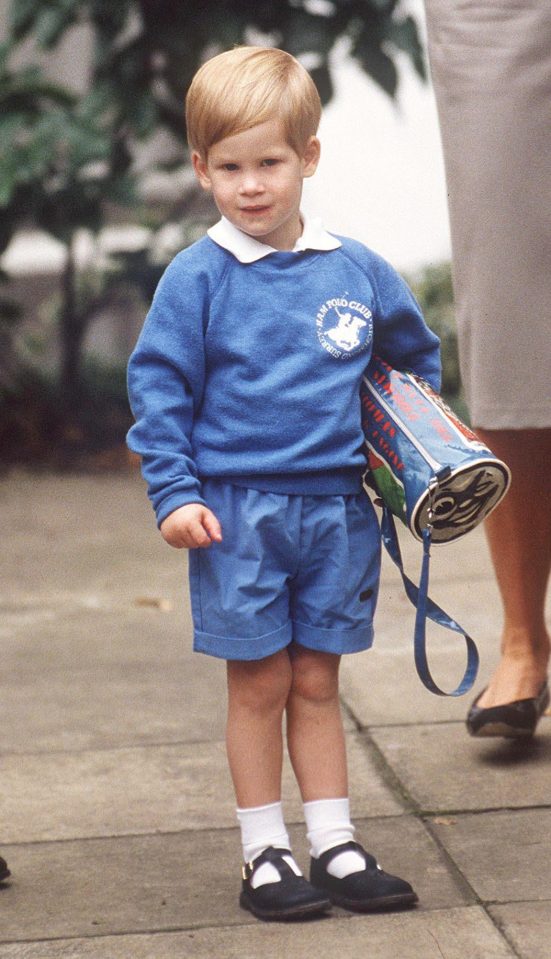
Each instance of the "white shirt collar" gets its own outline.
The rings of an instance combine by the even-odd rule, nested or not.
[[[229,251],[242,263],[252,263],[277,251],[269,245],[260,242],[237,228],[223,216],[220,221],[207,231],[210,238],[220,246]],[[298,252],[310,249],[325,251],[334,250],[341,246],[341,242],[325,230],[320,219],[316,218],[311,219],[301,214],[301,219],[303,223],[303,233],[298,239],[292,252]]]

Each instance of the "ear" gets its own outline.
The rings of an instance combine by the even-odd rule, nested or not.
[[[199,152],[194,150],[191,156],[192,163],[195,174],[202,188],[208,191],[211,187],[211,181],[208,172],[207,162],[205,158],[203,158]]]
[[[316,171],[320,158],[321,145],[319,140],[316,136],[311,136],[308,141],[304,150],[302,159],[303,171],[303,177],[311,177]]]

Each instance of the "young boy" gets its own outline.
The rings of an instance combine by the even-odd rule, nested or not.
[[[373,507],[361,484],[365,469],[359,395],[360,379],[373,351],[398,368],[411,368],[439,388],[439,342],[426,326],[411,293],[391,267],[361,244],[329,234],[299,213],[303,180],[315,173],[321,151],[317,134],[321,105],[312,79],[294,58],[281,50],[247,47],[218,55],[198,70],[187,96],[186,118],[193,165],[201,186],[212,193],[222,219],[200,241],[178,254],[165,272],[129,366],[129,390],[136,423],[129,433],[129,446],[140,455],[161,534],[172,547],[189,549],[195,650],[226,659],[228,686],[227,753],[236,796],[244,859],[240,905],[266,920],[326,912],[332,902],[359,911],[413,904],[418,898],[407,881],[386,874],[355,840],[349,812],[347,770],[338,681],[340,655],[369,648],[379,579],[380,534]],[[303,800],[311,858],[310,882],[303,876],[292,855],[281,808],[282,720],[285,713],[289,754]]]

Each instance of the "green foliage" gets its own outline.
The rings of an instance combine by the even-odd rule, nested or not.
[[[67,245],[80,226],[96,231],[104,221],[106,202],[134,202],[131,168],[136,141],[152,136],[162,126],[184,141],[183,101],[192,76],[206,57],[258,35],[298,56],[306,55],[325,103],[333,93],[330,56],[337,41],[347,37],[349,54],[392,97],[397,91],[398,73],[395,61],[398,53],[404,51],[422,77],[426,73],[415,20],[399,12],[397,0],[196,0],[14,0],[10,4],[10,40],[0,48],[0,141],[4,147],[0,164],[0,254],[21,222],[30,219]],[[52,51],[74,24],[87,24],[92,31],[94,51],[89,89],[81,98],[47,81],[35,67],[12,72],[7,65],[11,49],[31,38],[41,48]]]
[[[441,341],[442,363],[442,393],[464,419],[467,415],[461,396],[461,387],[452,282],[451,267],[449,263],[428,266],[417,276],[408,280],[417,298],[429,327],[438,335]]]
[[[126,464],[124,437],[132,422],[132,417],[127,403],[124,368],[87,360],[83,365],[81,379],[83,402],[81,414],[78,420],[68,419],[60,406],[56,380],[43,371],[28,367],[21,369],[17,381],[4,386],[0,393],[0,447],[2,451],[1,468],[14,463],[36,467],[37,463],[54,469],[113,469]]]
[[[28,193],[46,174],[50,160],[50,150],[44,141],[43,124],[49,113],[70,108],[73,100],[67,92],[43,80],[38,70],[31,67],[14,72],[10,70],[8,62],[9,47],[5,43],[0,49],[0,141],[2,145],[0,156],[0,254],[6,248],[28,205]]]
[[[10,8],[10,42],[0,49],[0,138],[4,148],[0,168],[1,252],[23,218],[31,219],[68,245],[76,228],[98,229],[105,217],[105,201],[132,202],[131,167],[136,140],[147,138],[162,126],[184,140],[183,100],[191,78],[205,57],[235,44],[249,42],[251,31],[299,56],[307,55],[324,101],[333,93],[330,56],[337,40],[348,37],[350,56],[393,97],[396,92],[398,75],[395,60],[398,51],[406,52],[419,74],[424,77],[424,63],[415,21],[397,11],[398,0],[120,0],[12,0]],[[51,51],[76,23],[89,24],[95,42],[89,90],[80,98],[44,80],[38,69],[8,70],[9,50],[30,37],[41,48]]]
[[[6,247],[16,228],[23,222],[31,220],[68,245],[75,230],[81,227],[97,230],[103,221],[105,200],[111,198],[119,201],[130,194],[130,178],[126,175],[131,156],[122,164],[117,136],[112,126],[112,105],[106,90],[99,87],[79,99],[61,87],[45,81],[37,68],[32,67],[11,71],[5,47],[0,62],[0,141],[3,147],[0,159],[0,206],[3,227],[0,231],[0,252]]]
[[[421,77],[426,74],[415,20],[401,12],[398,0],[10,0],[9,42],[0,48],[0,255],[22,223],[40,226],[64,244],[68,253],[61,285],[63,304],[58,321],[63,350],[59,388],[66,414],[82,418],[90,393],[83,386],[82,345],[94,304],[83,302],[74,257],[75,232],[83,227],[95,233],[104,225],[112,204],[137,204],[134,165],[137,144],[164,129],[185,144],[183,103],[191,78],[205,58],[240,43],[261,42],[279,46],[305,58],[325,104],[333,95],[332,55],[336,42],[346,40],[348,55],[393,98],[398,84],[397,56],[405,53]],[[92,34],[93,50],[88,90],[80,96],[46,80],[38,68],[10,68],[10,55],[21,43],[32,40],[39,49],[53,52],[75,25],[87,25]],[[156,270],[141,262],[142,277],[132,281],[149,289]],[[6,338],[10,319],[5,307],[0,332]]]
[[[95,43],[93,70],[94,89],[98,83],[106,90],[113,109],[113,128],[126,127],[127,133],[140,137],[149,136],[160,123],[182,139],[184,135],[182,103],[191,78],[207,55],[247,42],[256,34],[298,56],[307,54],[324,103],[333,95],[330,56],[337,40],[348,38],[350,55],[370,77],[392,97],[397,92],[398,76],[395,60],[398,52],[406,53],[419,75],[425,78],[425,66],[416,23],[411,16],[400,14],[397,0],[199,0],[64,0],[11,0],[11,31],[15,43],[31,36],[45,49],[52,49],[74,23],[88,23],[93,28]]]
[[[80,349],[85,330],[81,315],[74,308],[76,300],[73,284],[76,278],[71,251],[76,230],[84,228],[96,233],[104,223],[106,202],[129,202],[134,198],[132,178],[129,173],[131,155],[113,123],[114,112],[109,91],[99,83],[81,98],[46,80],[34,66],[12,71],[9,62],[9,49],[5,44],[0,52],[0,140],[3,149],[0,158],[0,254],[6,248],[16,230],[23,224],[31,223],[43,228],[67,247],[67,265],[63,281],[65,304],[60,326],[64,345],[61,384],[68,407],[77,408]],[[27,3],[21,10],[20,31],[33,12],[38,15],[40,5]],[[0,330],[4,342],[10,342],[6,326],[8,317],[4,308],[0,314]],[[66,14],[70,4],[60,4]],[[47,34],[53,43],[54,33]]]

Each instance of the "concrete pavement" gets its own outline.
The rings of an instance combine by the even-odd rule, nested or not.
[[[13,876],[0,887],[0,959],[277,959],[285,954],[299,959],[364,956],[375,959],[551,959],[551,722],[544,718],[536,741],[524,746],[502,740],[479,742],[467,738],[463,721],[468,701],[441,699],[425,691],[415,673],[411,645],[413,613],[391,564],[385,563],[374,650],[343,661],[342,690],[351,771],[353,812],[359,837],[387,869],[408,877],[420,895],[420,907],[405,913],[353,916],[336,909],[330,918],[298,924],[263,924],[238,908],[239,840],[224,753],[225,678],[223,664],[192,653],[185,579],[185,555],[169,549],[157,533],[141,479],[132,472],[113,476],[35,476],[13,473],[0,481],[2,548],[0,558],[0,854],[8,860]],[[474,635],[481,653],[480,689],[496,660],[500,621],[499,601],[482,533],[476,530],[460,543],[433,549],[431,595]],[[437,627],[430,634],[430,661],[438,680],[450,688],[465,667],[462,641]],[[285,772],[285,808],[298,861],[307,868],[307,852],[298,793],[287,765]],[[401,537],[408,569],[416,576],[420,549],[406,532]]]

